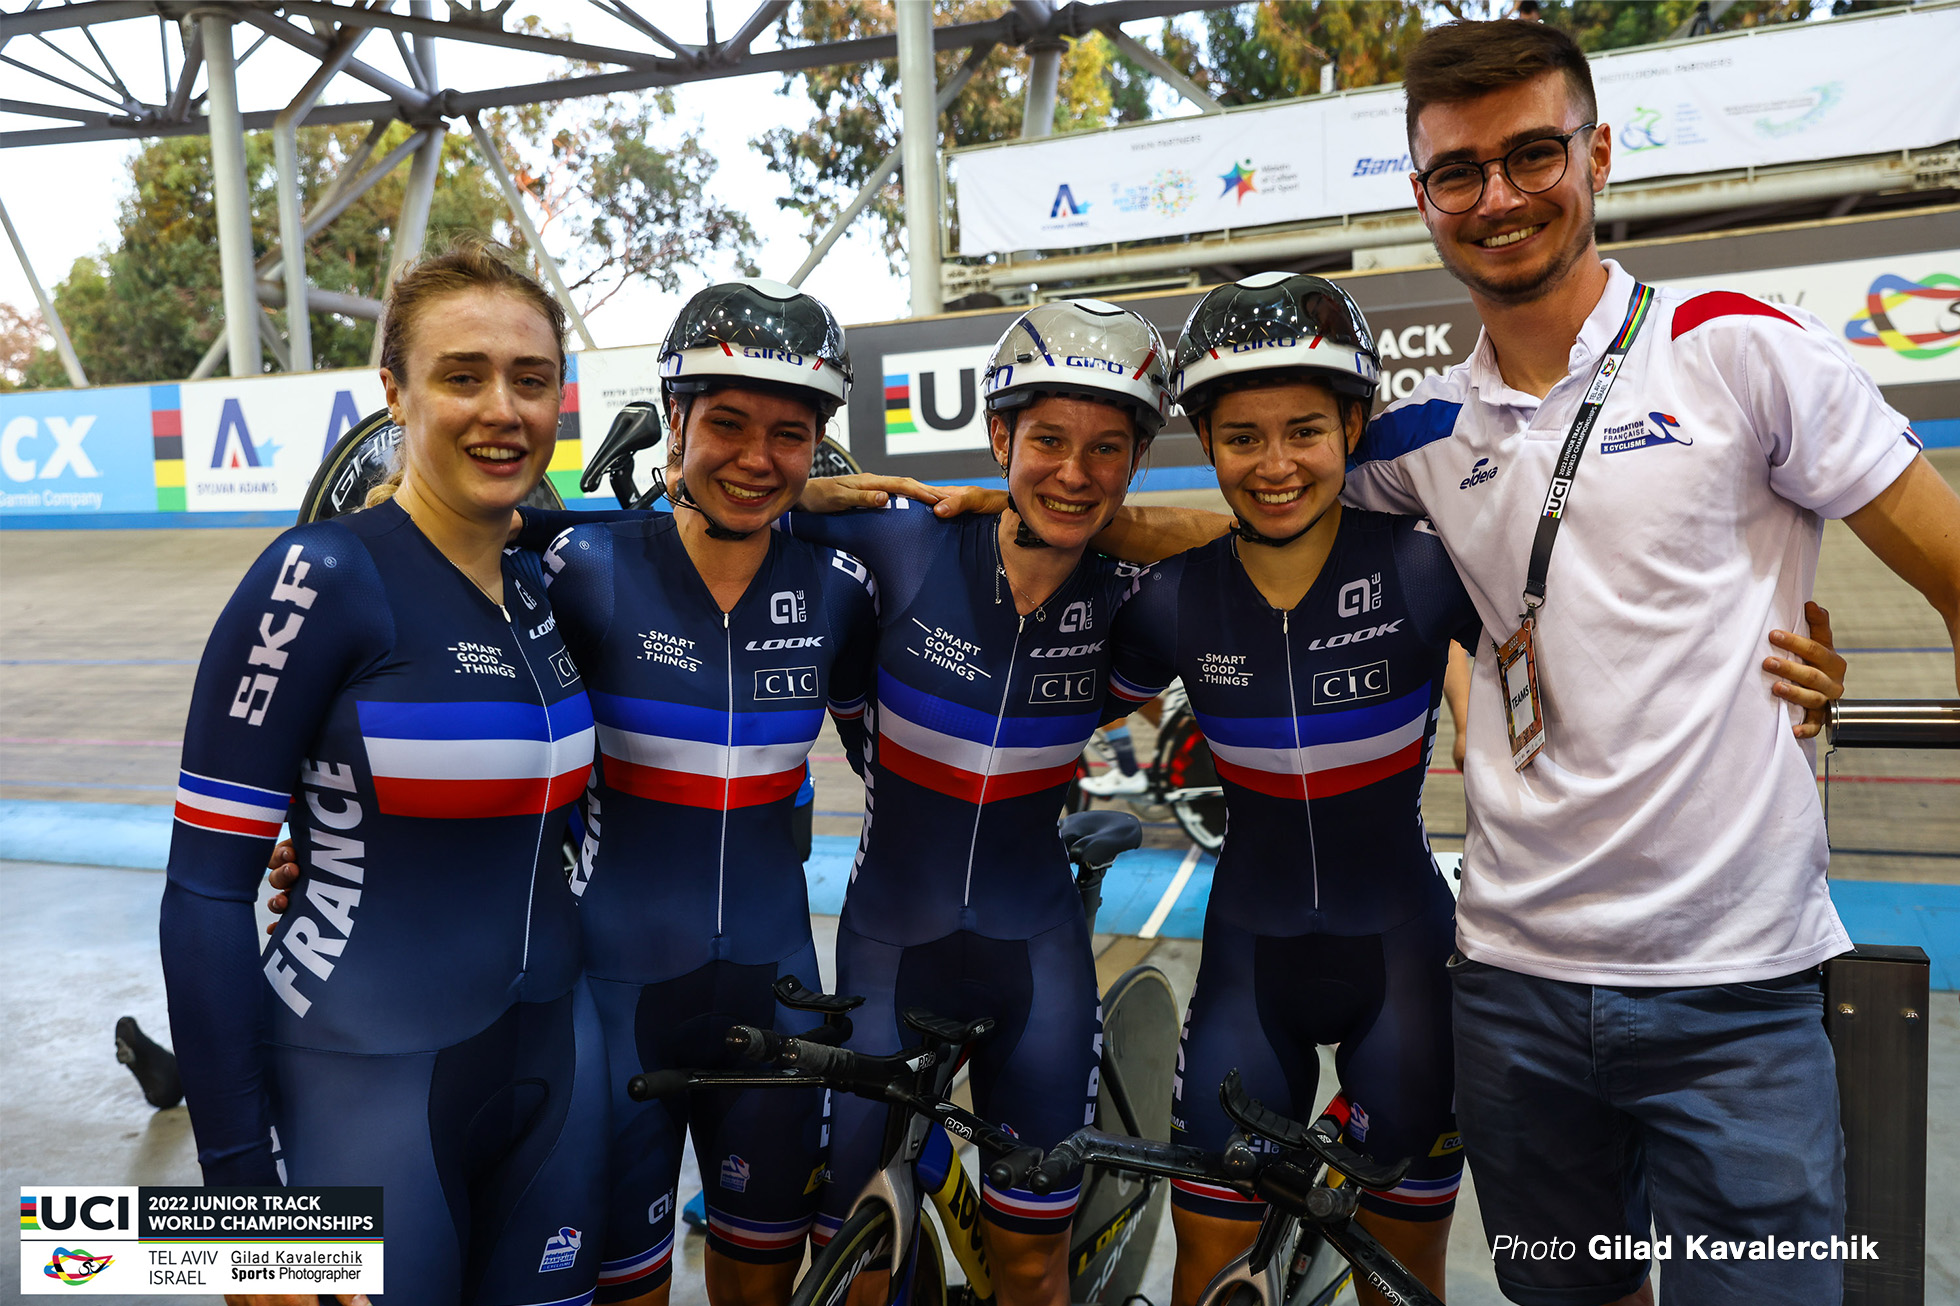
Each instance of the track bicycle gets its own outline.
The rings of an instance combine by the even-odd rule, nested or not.
[[[1167,808],[1178,824],[1199,847],[1214,854],[1223,846],[1226,824],[1226,805],[1210,749],[1197,723],[1181,680],[1173,680],[1160,697],[1162,708],[1157,725],[1157,741],[1152,760],[1140,769],[1147,786],[1141,793],[1111,796],[1143,815],[1151,808]],[[1070,788],[1065,805],[1070,812],[1085,810],[1090,796],[1080,789],[1079,780],[1091,773],[1091,760],[1114,766],[1115,754],[1098,730],[1078,762],[1075,785]]]
[[[1227,1115],[1252,1141],[1239,1137],[1221,1153],[1085,1128],[1052,1148],[1028,1180],[1035,1193],[1051,1191],[1080,1165],[1225,1185],[1268,1203],[1252,1245],[1217,1274],[1199,1297],[1199,1306],[1326,1306],[1349,1280],[1346,1273],[1327,1273],[1330,1246],[1358,1277],[1396,1306],[1441,1306],[1441,1300],[1354,1220],[1360,1188],[1383,1192],[1397,1185],[1411,1162],[1383,1165],[1357,1155],[1340,1141],[1340,1123],[1331,1115],[1323,1115],[1311,1127],[1282,1116],[1249,1097],[1235,1069],[1220,1086],[1220,1100]]]
[[[736,1049],[778,1067],[751,1072],[669,1071],[635,1078],[628,1094],[658,1096],[700,1088],[822,1083],[892,1105],[879,1166],[841,1229],[804,1275],[791,1306],[839,1302],[850,1280],[862,1273],[892,1271],[893,1300],[935,1306],[948,1300],[984,1304],[994,1297],[980,1234],[980,1194],[947,1132],[993,1156],[988,1179],[998,1188],[1016,1186],[1035,1162],[1018,1143],[949,1101],[964,1049],[993,1025],[989,1020],[960,1025],[917,1010],[901,1013],[907,1027],[926,1038],[918,1049],[879,1059],[841,1049],[857,999],[816,994],[779,980],[776,995],[783,1006],[822,1015],[824,1024],[796,1038],[749,1028],[730,1033]],[[1169,982],[1157,968],[1140,964],[1110,984],[1103,997],[1104,1036],[1097,1121],[1136,1134],[1167,1135],[1179,1013]],[[1133,1293],[1142,1278],[1167,1198],[1159,1177],[1095,1168],[1085,1171],[1069,1255],[1072,1301],[1121,1303]],[[1066,819],[1060,828],[1089,920],[1093,923],[1104,875],[1119,854],[1141,844],[1141,824],[1127,812],[1091,812]],[[931,1200],[948,1246],[967,1277],[948,1293],[938,1237],[918,1218],[923,1198]],[[1012,1155],[1016,1169],[992,1172]]]

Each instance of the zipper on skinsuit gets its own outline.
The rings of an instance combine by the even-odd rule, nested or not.
[[[546,758],[547,768],[545,801],[538,816],[538,827],[527,899],[525,933],[520,966],[520,971],[528,971],[528,955],[537,876],[537,860],[542,854],[542,836],[548,820],[551,781],[559,774],[557,753],[558,745],[549,718],[549,707],[542,685],[533,668],[525,649],[521,633],[505,605],[498,604],[511,633],[518,657],[531,679],[540,705],[546,715]]]
[[[1291,657],[1290,630],[1290,612],[1282,611],[1282,632],[1285,657],[1290,719],[1296,763],[1302,783],[1303,807],[1307,815],[1312,881],[1312,893],[1313,909],[1317,912],[1319,907],[1317,846],[1314,839],[1308,776],[1300,733],[1294,673]]]
[[[1016,633],[1003,680],[1003,689],[992,738],[982,777],[981,790],[976,808],[962,900],[962,909],[970,906],[971,878],[980,825],[984,815],[987,788],[990,781],[993,761],[998,748],[998,740],[1004,721],[1012,684],[1013,671],[1018,652],[1019,639],[1025,628],[1026,616],[1018,613]]]
[[[723,755],[724,785],[720,817],[720,835],[718,851],[716,937],[724,934],[723,915],[725,887],[726,838],[732,783],[735,709],[731,622],[729,613],[723,612],[723,617],[727,679],[726,744]]]

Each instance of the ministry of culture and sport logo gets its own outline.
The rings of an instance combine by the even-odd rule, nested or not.
[[[67,1284],[79,1284],[88,1282],[105,1270],[114,1262],[112,1255],[93,1255],[83,1249],[70,1249],[57,1247],[42,1271],[46,1277]]]
[[[1855,346],[1889,349],[1903,358],[1918,360],[1937,359],[1960,348],[1960,277],[1937,272],[1915,282],[1889,273],[1879,275],[1870,285],[1865,309],[1850,319],[1843,329],[1844,338]],[[1906,317],[1908,326],[1922,329],[1905,329],[1898,320]]]
[[[1249,159],[1235,164],[1226,174],[1219,175],[1224,184],[1219,197],[1234,195],[1237,203],[1242,204],[1244,196],[1249,193],[1256,193],[1254,181],[1257,170]]]

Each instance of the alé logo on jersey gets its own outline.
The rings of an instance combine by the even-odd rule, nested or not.
[[[807,606],[803,591],[780,591],[772,594],[769,602],[770,618],[773,624],[801,624],[807,621]]]
[[[1693,439],[1681,433],[1680,420],[1667,413],[1652,411],[1645,420],[1604,428],[1599,448],[1602,454],[1613,454],[1670,444],[1692,447]]]
[[[1351,618],[1379,609],[1383,604],[1382,573],[1376,573],[1371,576],[1351,581],[1343,585],[1338,594],[1338,614],[1344,618]]]

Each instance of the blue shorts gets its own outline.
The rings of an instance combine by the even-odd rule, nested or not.
[[[1683,1302],[1818,1305],[1841,1300],[1842,1263],[1832,1259],[1715,1259],[1709,1245],[1758,1241],[1827,1242],[1844,1231],[1844,1170],[1834,1057],[1824,1027],[1819,971],[1745,983],[1677,988],[1614,988],[1544,979],[1458,958],[1452,960],[1459,1113],[1498,1279],[1507,1297],[1526,1306],[1592,1306],[1633,1292],[1649,1273],[1648,1259],[1610,1241],[1615,1235],[1647,1240],[1651,1221],[1662,1238],[1666,1296]]]
[[[996,1027],[972,1047],[969,1078],[975,1114],[1008,1130],[1028,1144],[1045,1150],[1092,1120],[1099,1085],[1101,1026],[1094,958],[1086,925],[1080,915],[1027,940],[998,940],[963,931],[911,947],[886,944],[838,929],[838,992],[867,998],[853,1014],[852,1049],[883,1056],[923,1041],[897,1014],[910,1006],[962,1022],[992,1016]],[[887,1106],[848,1094],[833,1096],[835,1128],[826,1191],[816,1237],[827,1240],[843,1224],[879,1159]],[[1022,1188],[999,1191],[982,1181],[983,1218],[1004,1229],[1032,1234],[1062,1234],[1070,1227],[1079,1198],[1079,1184],[1041,1196]]]
[[[399,1055],[359,1055],[284,1047],[270,1049],[275,1158],[290,1185],[382,1185],[383,1189],[387,1292],[374,1299],[407,1303],[464,1302],[480,1306],[581,1306],[592,1301],[598,1269],[598,1229],[604,1207],[605,1057],[591,996],[582,984],[556,1001],[516,1004],[483,1032],[439,1052]]]
[[[1203,954],[1180,1042],[1178,1076],[1174,1082],[1173,1125],[1178,1141],[1221,1150],[1237,1130],[1219,1105],[1219,1084],[1236,1067],[1250,1096],[1282,1114],[1304,1120],[1315,1102],[1321,1044],[1339,1044],[1334,1063],[1343,1090],[1329,1109],[1346,1119],[1344,1134],[1355,1150],[1385,1163],[1414,1158],[1404,1180],[1390,1193],[1363,1192],[1361,1205],[1391,1218],[1423,1222],[1447,1218],[1453,1211],[1464,1162],[1454,1112],[1448,959],[1453,937],[1452,899],[1444,892],[1425,914],[1378,935],[1259,936],[1216,919],[1206,922]],[[1225,1187],[1174,1179],[1171,1200],[1179,1208],[1215,1218],[1257,1220],[1266,1204]]]
[[[686,1136],[691,1130],[706,1198],[710,1248],[737,1261],[765,1264],[799,1259],[816,1210],[823,1172],[823,1092],[813,1089],[711,1090],[642,1104],[625,1096],[626,1081],[643,1070],[731,1067],[723,1041],[730,1025],[745,1024],[801,1033],[819,1022],[817,1016],[779,1008],[771,988],[780,975],[794,975],[811,987],[819,982],[813,945],[806,941],[799,952],[772,965],[714,962],[672,980],[643,985],[592,978],[612,1066],[613,1126],[607,1235],[599,1277],[599,1302],[629,1300],[669,1281],[675,1229],[675,1195]]]

